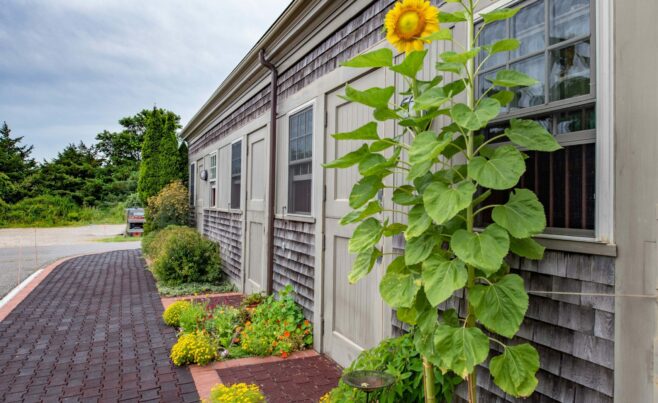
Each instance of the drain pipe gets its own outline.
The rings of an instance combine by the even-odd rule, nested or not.
[[[276,194],[275,190],[276,176],[276,142],[277,132],[276,128],[277,122],[277,103],[278,73],[276,68],[265,56],[265,50],[261,49],[259,53],[260,63],[271,71],[270,131],[270,135],[269,150],[270,154],[269,163],[269,173],[267,207],[268,214],[267,231],[268,236],[266,260],[267,264],[267,294],[273,293],[274,252],[274,230],[275,208],[275,198]]]

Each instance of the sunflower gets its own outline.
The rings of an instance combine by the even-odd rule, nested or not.
[[[403,0],[396,3],[394,7],[387,14],[385,20],[385,26],[387,33],[386,37],[389,43],[396,47],[399,51],[409,53],[415,50],[422,50],[426,41],[421,39],[439,30],[439,23],[438,18],[439,10],[427,0]]]

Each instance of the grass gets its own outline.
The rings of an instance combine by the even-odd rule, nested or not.
[[[228,281],[221,284],[207,283],[204,282],[188,283],[176,286],[167,286],[157,283],[158,292],[163,296],[168,297],[186,296],[191,295],[207,293],[223,293],[235,291],[235,287]]]
[[[0,216],[0,228],[30,228],[34,227],[41,228],[72,226],[82,226],[96,224],[120,224],[125,223],[124,212],[124,206],[121,202],[111,207],[75,207],[74,210],[65,215],[58,214],[48,209],[32,211],[12,206],[9,211],[5,212],[5,217]]]
[[[96,242],[104,242],[108,243],[119,242],[135,242],[140,240],[142,238],[138,237],[129,237],[122,235],[119,235],[105,238],[97,239]]]

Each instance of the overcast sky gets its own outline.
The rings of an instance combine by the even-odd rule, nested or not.
[[[139,0],[2,0],[0,8],[0,122],[7,121],[15,136],[24,136],[25,143],[34,145],[33,156],[40,160],[53,157],[68,143],[81,141],[90,144],[99,131],[120,129],[117,120],[155,105],[172,110],[181,116],[183,124],[187,122],[286,7],[290,0]]]

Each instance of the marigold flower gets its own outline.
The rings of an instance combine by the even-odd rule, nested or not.
[[[288,357],[288,353],[285,351],[281,351],[281,356],[282,358],[286,358]]]
[[[283,334],[284,337],[286,338],[290,337],[290,333],[289,331],[285,331]]]
[[[396,3],[394,7],[388,12],[385,19],[386,37],[387,41],[397,48],[399,51],[409,53],[415,50],[423,50],[424,44],[428,42],[421,39],[439,30],[439,22],[438,18],[439,12],[438,8],[434,6],[427,0],[403,0]]]

